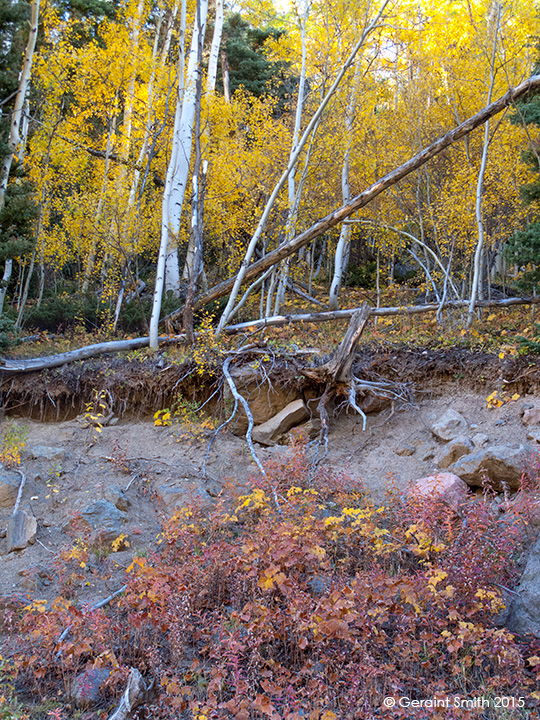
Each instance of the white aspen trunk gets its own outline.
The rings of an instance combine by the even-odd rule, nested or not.
[[[168,244],[165,263],[165,291],[171,291],[178,297],[180,282],[180,272],[178,259],[177,242],[184,196],[189,178],[189,169],[191,157],[196,99],[196,86],[197,74],[199,70],[197,60],[197,51],[200,33],[204,37],[208,4],[208,0],[198,0],[191,45],[189,55],[182,104],[177,109],[173,142],[173,151],[170,166],[174,155],[174,164],[172,171],[167,203],[167,216],[162,218],[162,234],[168,235]]]
[[[298,95],[295,116],[295,120],[291,150],[291,156],[295,153],[299,140],[304,103],[306,77],[307,53],[306,27],[311,4],[307,1],[303,14],[298,16],[301,38],[301,66]],[[296,192],[296,170],[292,169],[288,177],[288,216],[285,235],[286,242],[290,240],[295,236],[297,211],[300,199]],[[278,287],[276,294],[274,309],[274,314],[277,315],[285,299],[285,294],[289,272],[290,257],[281,262]]]
[[[360,55],[355,65],[355,73],[346,114],[346,146],[342,169],[342,190],[343,204],[348,204],[350,197],[349,172],[354,120],[357,104],[360,80]],[[351,234],[351,227],[350,223],[344,223],[341,228],[334,259],[334,272],[329,295],[329,310],[335,310],[339,309],[338,296],[347,260]]]
[[[13,259],[7,258],[5,261],[5,265],[4,272],[0,286],[0,316],[3,312],[3,308],[8,284],[12,274],[13,264]]]
[[[158,328],[165,277],[166,258],[169,239],[168,224],[168,210],[171,187],[177,152],[177,144],[175,140],[176,131],[181,119],[181,106],[183,98],[184,82],[184,48],[186,24],[186,12],[187,0],[182,0],[181,19],[179,35],[178,87],[173,140],[163,197],[161,239],[156,272],[156,279],[153,300],[153,307],[149,330],[149,346],[156,349],[158,345]]]
[[[468,327],[472,324],[474,315],[483,263],[482,264],[485,240],[485,235],[482,208],[482,201],[483,183],[487,162],[488,151],[490,139],[489,134],[489,119],[485,122],[484,133],[484,138],[481,165],[478,177],[476,193],[476,205],[475,210],[478,233],[478,241],[475,252],[473,277],[468,311],[467,322]],[[486,106],[491,104],[496,71],[495,66],[498,35],[502,9],[498,2],[495,8],[496,15],[493,36],[493,44],[490,68],[490,82]]]
[[[266,205],[257,227],[248,246],[246,253],[238,272],[226,307],[221,317],[216,333],[220,334],[227,323],[230,314],[235,305],[239,290],[244,280],[248,267],[251,262],[256,246],[264,230],[271,211],[290,173],[295,166],[301,152],[315,127],[346,73],[353,63],[358,52],[368,36],[378,23],[390,0],[384,0],[373,21],[365,28],[360,37],[336,78],[323,99],[303,133],[296,150],[291,156],[287,166],[275,187]]]
[[[223,0],[216,0],[216,19],[211,49],[210,52],[208,73],[206,85],[206,94],[214,93],[217,74],[217,64],[223,27]],[[196,243],[197,234],[191,232],[189,237],[185,263],[182,274],[182,281],[189,283],[194,273],[195,272],[201,272],[197,265],[198,249]]]
[[[164,192],[162,212],[161,240],[157,268],[152,314],[150,324],[150,348],[158,348],[158,327],[164,284],[167,289],[177,293],[179,289],[179,269],[176,243],[179,230],[182,207],[189,171],[196,99],[196,81],[199,68],[197,63],[199,35],[204,33],[208,4],[208,0],[198,0],[185,84],[183,80],[184,68],[184,46],[186,6],[186,0],[182,1],[182,25],[179,46],[179,91],[175,116],[173,143]]]
[[[208,64],[208,71],[206,85],[206,93],[209,94],[215,91],[218,61],[224,20],[224,5],[223,0],[216,0],[216,14],[214,31]]]

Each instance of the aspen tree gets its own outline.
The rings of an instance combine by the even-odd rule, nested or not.
[[[158,327],[164,283],[166,288],[178,294],[180,281],[177,248],[177,239],[185,191],[188,179],[195,114],[197,75],[200,70],[197,64],[199,37],[204,37],[208,4],[208,0],[197,0],[192,39],[184,82],[184,44],[186,9],[186,0],[183,0],[181,15],[182,21],[179,42],[179,82],[172,147],[163,199],[160,249],[158,258],[152,315],[150,323],[150,347],[156,348],[158,344]]]

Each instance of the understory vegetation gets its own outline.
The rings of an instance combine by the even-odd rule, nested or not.
[[[529,512],[540,487],[537,466],[524,475],[514,512],[501,518],[487,481],[482,493],[458,509],[433,501],[417,502],[395,490],[389,473],[386,503],[374,506],[359,480],[308,465],[302,441],[291,456],[267,468],[267,476],[243,496],[223,496],[214,511],[204,513],[195,504],[181,509],[164,526],[157,551],[135,557],[128,570],[125,591],[97,611],[77,605],[73,591],[89,581],[107,582],[86,537],[78,536],[58,560],[64,589],[52,604],[36,599],[20,611],[4,612],[3,631],[11,640],[11,650],[2,661],[4,718],[76,717],[64,698],[75,676],[87,668],[109,668],[106,695],[111,706],[123,690],[131,666],[155,681],[155,694],[143,717],[208,720],[215,718],[313,720],[391,718],[410,718],[411,708],[384,705],[384,698],[451,698],[446,709],[415,708],[415,718],[478,718],[478,711],[460,701],[482,696],[492,703],[484,718],[536,718],[540,701],[540,646],[536,638],[516,638],[497,622],[516,582],[520,558],[532,540]],[[500,697],[516,698],[512,707],[498,703]]]

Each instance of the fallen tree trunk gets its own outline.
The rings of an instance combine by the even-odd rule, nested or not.
[[[346,204],[335,210],[289,241],[284,243],[247,268],[241,284],[247,283],[298,250],[317,237],[345,220],[358,210],[368,204],[387,188],[391,187],[457,141],[464,137],[515,102],[529,92],[540,87],[540,75],[535,75],[510,90],[503,96],[483,109],[437,140],[415,156],[377,181]],[[236,280],[235,276],[212,288],[195,300],[193,308],[195,310],[229,293],[234,287]],[[181,314],[183,307],[164,317],[161,322],[174,319]]]
[[[241,332],[255,331],[267,327],[278,327],[289,324],[302,323],[322,323],[334,320],[345,320],[351,318],[358,308],[352,308],[335,311],[273,316],[266,318],[231,325],[224,328],[224,333],[231,335]],[[442,309],[464,308],[468,306],[470,300],[450,301],[443,304],[433,304],[371,308],[371,315],[380,317],[400,315],[412,315],[436,312]],[[521,298],[515,297],[502,300],[495,300],[477,301],[476,307],[480,308],[487,307],[508,307],[518,305],[532,305],[540,303],[540,297]]]
[[[5,359],[0,366],[0,371],[14,373],[38,371],[58,367],[68,363],[104,354],[138,349],[149,345],[149,336],[127,340],[99,343],[64,353],[31,359]],[[224,327],[224,333],[230,335],[298,323],[319,323],[350,319],[359,308],[334,311],[288,315],[281,315],[232,325]],[[469,300],[449,301],[442,306],[438,304],[431,304],[412,306],[370,308],[370,316],[413,315],[439,311],[445,309],[468,307]],[[516,297],[499,300],[477,301],[476,307],[508,307],[518,305],[532,305],[540,303],[540,296],[523,298]],[[160,337],[160,344],[172,344],[186,341],[186,335],[181,335]]]

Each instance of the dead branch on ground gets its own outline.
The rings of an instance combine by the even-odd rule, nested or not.
[[[136,709],[153,698],[155,694],[155,682],[154,678],[147,686],[140,672],[135,668],[131,668],[126,688],[114,712],[108,718],[108,720],[127,720],[132,716]]]

